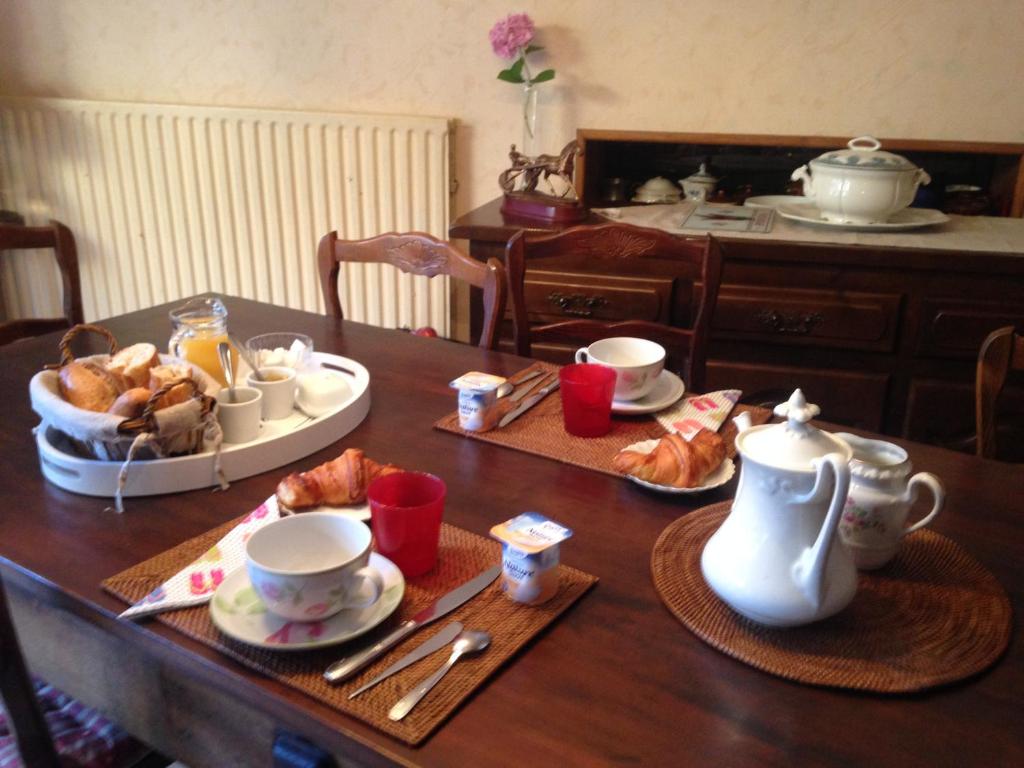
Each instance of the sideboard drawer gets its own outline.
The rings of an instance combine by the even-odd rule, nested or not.
[[[766,405],[785,401],[796,388],[800,387],[809,401],[819,405],[822,419],[831,422],[879,432],[882,424],[890,378],[887,374],[751,364],[709,360],[707,366],[707,387],[709,391],[721,389],[741,389],[745,402]]]
[[[727,334],[731,337],[791,345],[841,346],[846,349],[888,352],[895,348],[901,295],[891,294],[780,288],[765,288],[746,285],[728,285],[721,288],[713,324],[714,331]]]
[[[923,299],[921,315],[922,322],[917,345],[917,354],[923,356],[968,359],[976,359],[983,341],[993,330],[1010,325],[1024,325],[1024,311],[1019,304],[1015,305],[993,302],[967,301],[953,298],[947,299]]]
[[[542,324],[582,318],[608,322],[628,319],[667,323],[671,320],[673,282],[671,278],[640,278],[605,275],[536,271],[527,271],[524,284],[524,294],[529,323]]]

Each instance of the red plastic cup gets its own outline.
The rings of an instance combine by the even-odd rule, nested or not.
[[[394,473],[377,478],[366,490],[371,513],[371,524],[377,551],[396,564],[406,578],[422,575],[433,568],[437,560],[440,529],[446,495],[446,484],[439,478],[428,473],[406,471]]]
[[[565,428],[572,435],[583,437],[595,437],[607,434],[611,427],[611,407],[616,381],[616,371],[609,367],[592,363],[567,365],[559,372]]]

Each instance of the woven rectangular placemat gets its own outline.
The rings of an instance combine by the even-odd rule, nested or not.
[[[433,426],[437,429],[508,447],[617,477],[622,475],[611,466],[614,456],[623,448],[636,442],[663,437],[667,432],[652,415],[625,416],[613,414],[611,431],[602,437],[580,438],[566,432],[563,420],[562,401],[557,389],[507,426],[484,432],[466,431],[459,426],[458,411],[453,412],[437,421]],[[734,442],[737,430],[731,419],[727,419],[719,431],[726,443],[728,457],[734,457],[736,452]],[[736,405],[734,413],[750,411],[753,425],[767,423],[772,413],[764,408],[741,405]],[[558,372],[559,366],[539,361],[530,366],[529,370],[536,368],[546,372]]]
[[[346,682],[332,687],[321,677],[328,664],[373,642],[444,594],[500,561],[499,543],[448,524],[442,524],[438,565],[431,573],[408,581],[401,606],[383,626],[348,645],[309,651],[275,652],[249,646],[224,636],[211,622],[208,607],[202,606],[159,614],[154,618],[266,675],[301,691],[320,702],[359,719],[413,746],[422,742],[496,670],[553,621],[597,582],[597,577],[561,564],[558,595],[542,606],[528,607],[513,602],[500,591],[500,579],[444,618],[418,632]],[[413,685],[444,662],[443,651],[403,670],[351,701],[346,696],[454,620],[461,621],[466,628],[487,630],[492,636],[491,646],[482,654],[465,657],[429,695],[399,723],[388,719],[387,712]],[[240,521],[240,517],[103,581],[102,588],[131,604],[204,553]]]

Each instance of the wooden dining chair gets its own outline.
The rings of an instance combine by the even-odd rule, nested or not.
[[[20,339],[71,327],[84,321],[79,268],[75,240],[70,230],[60,222],[50,221],[48,226],[29,226],[7,223],[0,224],[0,252],[9,252],[28,249],[53,249],[62,280],[63,318],[30,318],[10,320],[0,324],[0,346]]]
[[[997,458],[997,448],[999,429],[999,422],[996,415],[998,401],[1011,372],[1024,372],[1024,336],[1011,325],[993,331],[982,344],[977,362],[975,395],[976,403],[976,455],[987,458]]]
[[[611,336],[639,336],[666,346],[667,358],[666,365],[680,373],[689,391],[702,391],[706,382],[705,369],[710,326],[721,282],[722,260],[717,242],[712,238],[686,239],[658,230],[617,223],[594,226],[583,225],[545,236],[520,230],[508,241],[506,248],[516,348],[517,355],[532,356],[534,342],[590,342]],[[671,310],[665,323],[647,319],[630,319],[608,322],[586,317],[592,310],[586,306],[571,307],[569,311],[585,316],[552,323],[532,325],[526,297],[526,270],[535,269],[599,271],[603,274],[671,278],[673,295],[667,298]]]
[[[108,719],[42,681],[33,681],[26,664],[10,612],[2,579],[0,579],[0,766],[16,766],[18,754],[22,765],[31,768],[150,768],[167,765],[169,761],[129,735]]]
[[[497,342],[499,326],[505,310],[507,284],[505,267],[497,258],[491,258],[485,263],[475,260],[448,243],[424,233],[388,233],[370,239],[354,241],[340,240],[334,230],[321,239],[318,249],[318,267],[325,304],[337,318],[343,319],[343,311],[339,296],[340,262],[381,263],[390,264],[403,272],[430,277],[445,274],[482,290],[484,311],[483,324],[479,342],[481,348],[495,349]]]

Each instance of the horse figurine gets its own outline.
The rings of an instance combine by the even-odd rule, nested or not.
[[[506,194],[514,194],[518,182],[520,186],[519,194],[566,198],[570,192],[574,192],[573,179],[575,158],[579,151],[577,142],[573,140],[567,144],[557,156],[544,154],[531,158],[517,151],[516,146],[512,145],[509,155],[511,166],[499,175],[499,184]],[[565,189],[556,196],[554,186],[549,179],[552,175],[565,181]],[[542,177],[551,190],[551,194],[537,191],[537,186]]]

